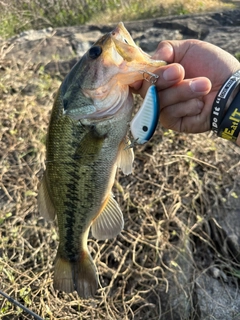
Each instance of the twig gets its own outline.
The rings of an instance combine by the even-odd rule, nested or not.
[[[5,293],[0,290],[0,294],[4,297],[11,303],[19,307],[26,312],[34,317],[35,319],[40,320],[45,320],[39,316],[29,309],[27,308],[17,301],[9,296]]]
[[[178,154],[171,155],[174,157],[187,158],[191,160],[195,161],[201,164],[203,164],[214,169],[217,169],[217,167],[206,162],[191,156]]]

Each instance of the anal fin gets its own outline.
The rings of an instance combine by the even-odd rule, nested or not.
[[[92,234],[96,239],[103,240],[116,237],[122,230],[124,226],[124,221],[123,217],[122,212],[118,204],[114,199],[112,195],[110,194],[106,204],[103,210],[95,220],[93,221],[92,226]]]

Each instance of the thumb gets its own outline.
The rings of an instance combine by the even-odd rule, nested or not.
[[[163,42],[160,42],[155,53],[153,54],[152,58],[158,60],[163,60],[167,62],[168,63],[172,63],[174,60],[174,51],[173,47],[170,42],[166,41],[161,41]]]

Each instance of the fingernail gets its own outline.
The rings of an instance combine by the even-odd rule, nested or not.
[[[172,81],[178,79],[180,76],[180,66],[175,66],[177,65],[170,67],[166,69],[163,73],[163,78],[167,81]]]
[[[207,91],[208,91],[208,87],[209,87],[208,83],[206,83],[206,81],[199,79],[196,79],[192,80],[189,84],[192,91],[196,93],[203,93]]]

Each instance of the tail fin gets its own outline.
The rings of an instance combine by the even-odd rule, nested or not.
[[[81,298],[86,299],[91,297],[95,295],[98,285],[98,280],[96,268],[92,259],[89,252],[82,252],[79,261],[73,262],[61,257],[58,252],[55,263],[54,278],[54,288],[61,291],[68,293],[72,292],[76,290]]]

